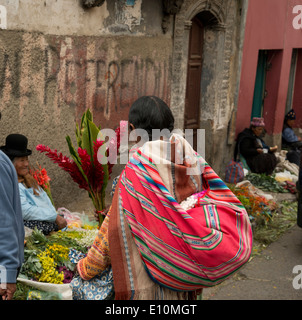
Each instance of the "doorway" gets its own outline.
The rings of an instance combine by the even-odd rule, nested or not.
[[[200,126],[200,112],[201,90],[201,83],[202,63],[203,53],[204,31],[204,26],[200,18],[199,19],[196,15],[192,20],[189,39],[189,46],[188,61],[187,74],[186,95],[185,100],[184,123],[184,129],[193,129],[193,141],[191,137],[191,142],[193,142],[193,146],[194,150],[197,150],[197,130]]]
[[[254,91],[253,103],[252,110],[251,119],[254,117],[262,117],[263,113],[264,100],[266,96],[265,84],[266,84],[267,59],[267,51],[265,50],[259,50],[256,77]]]

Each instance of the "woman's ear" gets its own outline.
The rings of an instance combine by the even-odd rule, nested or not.
[[[129,125],[129,131],[131,131],[135,129],[134,125],[131,123]]]

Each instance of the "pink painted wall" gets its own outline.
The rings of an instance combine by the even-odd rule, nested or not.
[[[298,56],[296,74],[293,101],[293,107],[297,115],[297,119],[295,123],[296,127],[302,128],[302,49],[298,49]]]
[[[296,30],[293,26],[293,19],[298,15],[293,13],[293,8],[297,5],[302,5],[301,0],[253,0],[249,2],[246,22],[242,61],[241,77],[238,101],[236,135],[245,128],[249,127],[253,101],[254,89],[259,50],[283,50],[275,52],[279,53],[274,57],[275,61],[273,65],[272,70],[267,73],[267,90],[271,92],[271,96],[266,99],[264,106],[264,117],[267,124],[266,128],[269,134],[276,134],[282,131],[283,122],[285,111],[292,52],[292,48],[302,48],[302,29]],[[300,68],[297,72],[297,77],[299,72]]]
[[[263,115],[265,119],[266,129],[268,134],[272,134],[274,123],[275,113],[275,109],[278,103],[278,90],[280,82],[280,76],[283,58],[283,50],[270,50],[268,53],[268,60],[270,64],[270,68],[266,75],[266,89],[267,95],[264,101]]]

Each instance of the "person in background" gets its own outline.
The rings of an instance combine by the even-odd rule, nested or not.
[[[297,221],[297,225],[302,228],[302,151],[300,154],[299,172],[299,178],[297,182],[298,198],[298,204]]]
[[[13,163],[18,176],[19,188],[24,225],[34,230],[35,227],[47,235],[52,231],[57,231],[67,226],[67,221],[62,216],[58,215],[48,196],[44,190],[38,186],[38,184],[29,172],[29,161],[28,157],[33,152],[27,148],[28,140],[24,135],[18,134],[12,134],[6,137],[6,145],[1,147],[0,148],[10,159]]]
[[[11,300],[16,290],[16,280],[24,258],[24,230],[17,175],[15,169],[8,157],[0,150],[0,269],[0,300]]]
[[[284,124],[282,134],[282,145],[284,149],[288,150],[287,157],[287,159],[289,162],[297,164],[299,167],[300,161],[300,157],[302,144],[301,137],[298,137],[295,133],[293,129],[296,118],[296,114],[294,110],[292,108],[285,116],[284,120]]]
[[[268,175],[272,174],[277,164],[277,160],[275,154],[274,154],[277,150],[277,146],[272,147],[268,147],[265,143],[261,137],[262,137],[265,126],[264,119],[254,117],[251,122],[250,128],[244,129],[238,136],[235,148],[234,155],[234,159],[236,159],[238,153],[242,155],[246,161],[251,171],[259,174],[264,173]]]

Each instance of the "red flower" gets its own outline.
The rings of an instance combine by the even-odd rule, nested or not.
[[[118,152],[120,147],[120,136],[125,130],[126,121],[123,128],[118,127],[115,131],[116,135],[114,139],[111,139],[105,155],[108,157],[110,151],[110,162],[102,164],[101,159],[98,159],[98,150],[104,145],[105,141],[99,140],[95,140],[96,138],[95,132],[97,128],[88,121],[86,125],[87,126],[91,125],[89,133],[94,132],[94,138],[89,135],[89,151],[79,146],[77,152],[76,152],[69,138],[67,141],[72,154],[74,161],[63,155],[56,150],[52,150],[48,147],[43,145],[38,145],[36,148],[39,152],[44,153],[55,163],[56,163],[69,174],[74,181],[82,188],[88,191],[89,195],[92,200],[97,211],[101,211],[105,206],[105,190]],[[78,138],[83,139],[80,133],[81,131],[77,131]],[[45,176],[41,177],[41,181],[45,181],[48,179]],[[103,217],[100,217],[100,224],[103,219]],[[85,136],[87,140],[87,131]],[[87,122],[87,114],[85,118]]]
[[[104,177],[104,168],[102,164],[98,161],[98,151],[100,147],[104,144],[104,141],[102,141],[98,140],[94,142],[93,152],[94,170],[94,174],[93,189],[97,191],[98,192],[100,192],[102,188]]]
[[[81,165],[82,169],[88,180],[90,182],[93,176],[93,170],[91,162],[91,158],[86,149],[83,149],[79,147],[78,150],[78,154],[81,160]]]
[[[89,190],[89,187],[87,181],[85,180],[76,163],[68,158],[68,157],[62,155],[62,153],[58,153],[56,149],[54,151],[52,150],[47,146],[42,145],[38,145],[36,148],[38,152],[44,153],[55,163],[56,163],[64,170],[69,173],[69,174],[73,180],[77,183],[78,183],[79,187],[86,190]]]
[[[49,188],[49,181],[52,180],[48,177],[47,172],[45,168],[41,168],[41,166],[39,166],[39,169],[30,168],[30,174],[34,177],[38,184],[40,186],[45,189]]]

